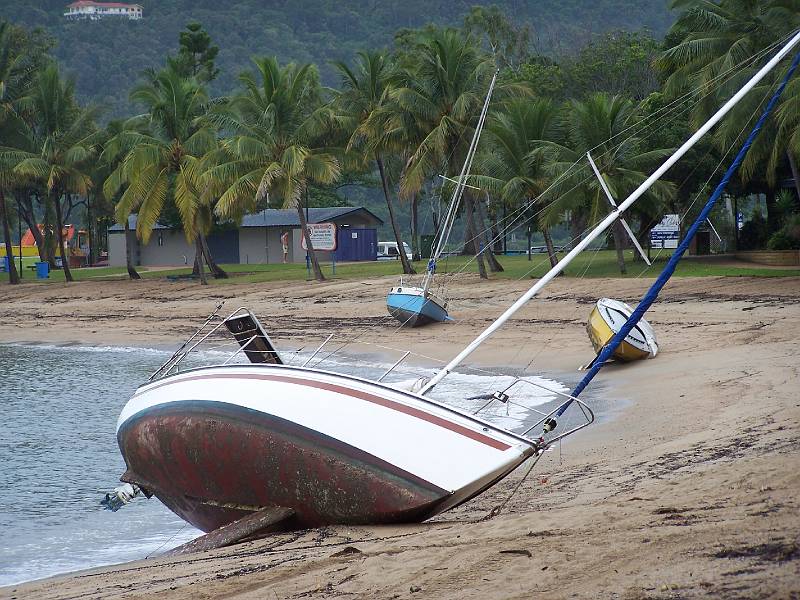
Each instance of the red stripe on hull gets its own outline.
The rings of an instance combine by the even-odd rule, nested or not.
[[[285,528],[305,528],[333,524],[370,524],[419,521],[435,513],[435,507],[449,496],[449,492],[363,451],[288,421],[225,403],[185,401],[146,411],[130,419],[119,432],[118,441],[133,481],[149,489],[169,508],[185,520],[204,531],[210,531],[244,516],[248,511],[218,505],[244,505],[252,507],[282,506],[295,509],[296,515]]]
[[[189,376],[173,381],[166,381],[150,387],[144,392],[137,392],[133,397],[164,386],[190,381],[209,379],[251,379],[282,382],[321,389],[353,397],[379,405],[426,421],[502,451],[509,449],[510,445],[438,416],[413,407],[366,392],[335,384],[308,379],[278,375],[221,373],[213,374]]]

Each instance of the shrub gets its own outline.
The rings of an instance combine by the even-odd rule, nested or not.
[[[785,225],[778,231],[770,237],[767,245],[770,250],[783,250],[800,249],[800,215],[794,214],[787,219]]]

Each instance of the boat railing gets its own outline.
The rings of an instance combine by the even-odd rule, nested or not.
[[[487,396],[488,401],[472,413],[477,415],[493,404],[498,402],[507,405],[514,405],[539,415],[539,419],[525,429],[519,435],[529,441],[535,443],[540,450],[544,449],[554,443],[592,424],[595,419],[594,413],[589,406],[579,399],[567,393],[530,380],[523,377],[517,377],[506,387]],[[548,412],[543,411],[533,407],[515,402],[512,398],[513,389],[527,385],[565,399]],[[576,405],[577,409],[570,412],[579,416],[577,423],[573,424],[566,430],[557,435],[549,435],[557,426],[556,418],[562,418],[563,406],[568,405]]]
[[[230,347],[230,355],[224,358],[222,365],[230,364],[235,358],[243,353],[274,354],[274,349],[263,350],[255,348],[259,335],[258,333],[241,340],[213,340],[217,343],[209,348],[208,344],[217,333],[225,328],[226,323],[237,318],[250,316],[257,323],[251,311],[245,307],[240,307],[225,317],[219,314],[222,304],[220,304],[206,319],[204,323],[182,344],[180,348],[149,377],[148,381],[154,381],[168,376],[178,371],[180,367],[188,357],[201,351],[219,351]],[[226,334],[230,333],[225,329]]]
[[[517,435],[541,449],[591,424],[595,418],[593,412],[584,402],[560,390],[523,377],[515,377],[513,381],[503,388],[481,396],[489,400],[472,413],[476,416],[494,403],[519,406],[540,417],[534,423]],[[190,355],[213,351],[218,352],[230,349],[230,353],[223,353],[223,358],[214,364],[228,365],[245,354],[251,362],[276,362],[277,351],[271,344],[263,345],[263,340],[268,337],[252,312],[246,307],[241,306],[227,316],[220,315],[221,303],[215,309],[202,324],[150,377],[148,381],[161,379],[179,371]],[[548,412],[515,401],[513,397],[519,388],[528,386],[565,399]],[[558,435],[553,437],[549,434],[555,427],[555,418],[564,419],[562,407],[569,402],[578,408],[565,415],[578,414],[580,420]],[[404,353],[374,381],[382,382],[393,372],[399,371],[398,367],[411,355],[412,351],[380,346],[385,350]],[[331,333],[299,366],[307,367],[335,336]],[[232,330],[228,325],[245,319],[249,328]],[[212,362],[206,354],[204,366]],[[407,391],[418,392],[418,385]],[[225,339],[216,336],[221,333],[225,333]],[[422,378],[415,383],[425,382],[427,378]],[[227,338],[234,333],[234,339]]]

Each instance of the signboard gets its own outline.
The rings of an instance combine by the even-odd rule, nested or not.
[[[677,214],[668,214],[663,217],[662,221],[653,227],[650,232],[650,247],[656,249],[673,249],[677,248],[680,238],[680,216]]]
[[[335,251],[337,247],[336,225],[333,223],[322,223],[318,224],[307,224],[313,250],[320,251]],[[301,239],[301,243],[303,250],[308,250],[304,234]]]
[[[737,212],[737,218],[736,216],[738,230],[742,229],[744,225],[744,216],[742,212]]]

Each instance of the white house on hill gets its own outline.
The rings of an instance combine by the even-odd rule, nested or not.
[[[64,17],[71,19],[85,19],[96,20],[107,17],[120,17],[132,20],[137,20],[142,19],[143,13],[143,6],[136,4],[132,4],[113,2],[97,2],[90,0],[79,0],[68,5],[64,13]]]

